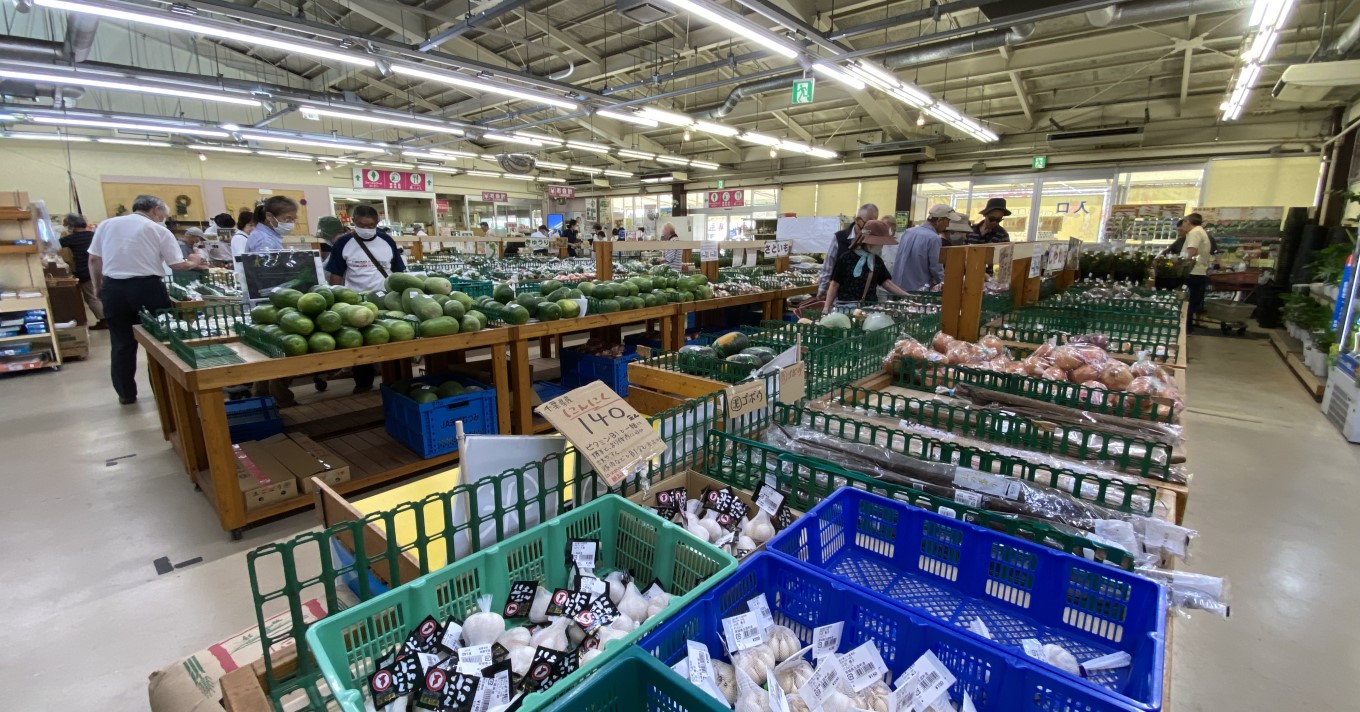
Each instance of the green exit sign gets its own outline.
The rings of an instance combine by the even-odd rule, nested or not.
[[[716,188],[721,189],[725,188],[725,180],[719,180],[718,179]]]
[[[815,79],[811,78],[794,80],[792,87],[792,104],[810,104],[813,102]]]
[[[1036,156],[1032,158],[1032,169],[1039,170],[1046,169],[1047,165],[1047,156]]]

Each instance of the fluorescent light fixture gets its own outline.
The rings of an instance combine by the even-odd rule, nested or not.
[[[211,37],[233,40],[249,46],[268,47],[275,49],[369,67],[376,66],[375,61],[357,53],[335,51],[303,42],[277,39],[262,27],[249,28],[253,31],[237,31],[202,22],[190,22],[174,19],[169,13],[140,13],[109,7],[68,0],[34,0],[34,4],[54,9],[89,14],[137,23],[147,23],[161,29],[174,29]]]
[[[227,93],[218,93],[180,89],[155,83],[139,83],[135,80],[119,81],[100,79],[88,73],[75,74],[69,73],[48,73],[5,70],[0,70],[0,77],[20,80],[101,88],[113,90],[138,92],[231,104],[257,107],[262,104],[259,100],[249,97],[243,97]]]
[[[688,126],[695,123],[694,119],[687,115],[651,107],[645,107],[641,109],[640,113],[644,118],[651,119],[657,122],[677,126]]]
[[[568,168],[567,164],[545,161],[536,161],[536,166],[539,168],[558,170],[565,170]]]
[[[938,103],[927,108],[926,111],[937,118],[948,123],[956,123],[963,117],[955,109],[947,104],[942,103]]]
[[[768,146],[773,146],[777,145],[782,141],[778,138],[756,133],[746,132],[738,136],[739,139],[752,143]]]
[[[673,182],[675,177],[668,175],[664,176],[641,178],[640,182],[649,184],[653,184],[667,182]]]
[[[453,175],[463,174],[462,170],[450,168],[422,165],[418,168],[423,171],[435,172]]]
[[[536,178],[533,176],[509,173],[505,173],[499,177],[506,179],[517,180],[532,181]]]
[[[602,174],[606,176],[629,178],[633,177],[633,173],[625,171],[613,170],[602,170]]]
[[[883,90],[890,90],[901,85],[901,81],[887,69],[871,61],[860,59],[847,66],[847,70]]]
[[[392,64],[392,70],[396,73],[469,89],[473,89],[521,100],[553,106],[572,111],[579,110],[579,105],[574,102],[505,85],[492,83],[454,72],[437,72],[406,65]]]
[[[258,150],[255,155],[265,156],[293,160],[311,161],[315,158],[310,155],[276,151],[262,150]]]
[[[323,161],[341,163],[358,163],[357,159],[340,157],[324,156],[317,156],[317,158]]]
[[[421,151],[403,150],[401,155],[412,158],[421,158],[431,160],[442,161],[453,160],[457,157],[433,153],[429,153]]]
[[[1256,0],[1253,5],[1252,11],[1249,22],[1249,27],[1256,28],[1277,28],[1281,26],[1295,4],[1295,0]]]
[[[408,170],[414,170],[418,167],[416,165],[404,163],[383,161],[369,161],[368,165]]]
[[[413,118],[409,120],[391,117],[384,115],[359,111],[345,111],[312,105],[302,105],[300,110],[312,112],[319,115],[393,126],[462,136],[467,134],[465,130],[436,122],[424,121]]]
[[[833,159],[840,156],[837,152],[826,149],[813,147],[806,152],[809,156],[826,159]]]
[[[540,182],[562,183],[566,182],[566,179],[557,177],[545,176],[539,176],[534,179]]]
[[[228,132],[214,129],[206,129],[169,125],[145,124],[111,120],[82,119],[63,117],[41,116],[35,116],[30,119],[36,123],[47,124],[66,125],[99,128],[110,128],[131,131],[139,131],[151,133],[177,133],[224,138],[229,136]]]
[[[732,137],[739,134],[740,130],[736,128],[720,124],[704,121],[696,121],[693,126],[694,129],[707,133],[727,137]]]
[[[567,147],[580,150],[598,153],[606,153],[611,150],[609,146],[595,143],[566,140]]]
[[[624,149],[620,149],[616,152],[618,156],[642,160],[653,160],[657,158],[656,154],[645,152],[636,151]]]
[[[661,163],[675,165],[688,166],[691,162],[687,159],[662,155],[664,156],[658,156],[656,160]]]
[[[584,173],[582,174],[595,175],[600,174],[604,171],[602,169],[584,166],[571,166],[568,170],[571,172]]]
[[[0,121],[14,121],[18,118],[13,114],[4,113],[0,113]]]
[[[719,164],[694,160],[690,162],[690,166],[694,168],[706,170],[715,170],[719,168]]]
[[[430,153],[455,158],[478,158],[478,154],[466,151],[452,150],[432,147],[427,149]]]
[[[479,160],[498,163],[498,159],[495,155],[487,154],[481,154],[477,156]]]
[[[902,84],[891,91],[890,93],[898,98],[911,105],[918,108],[924,108],[933,102],[933,98],[927,93],[912,84]]]
[[[811,146],[802,143],[789,141],[780,141],[777,147],[782,150],[805,154],[812,150]]]
[[[132,139],[104,138],[97,138],[95,142],[111,144],[129,145],[151,147],[162,147],[167,148],[173,145],[167,141],[138,140]]]
[[[69,142],[90,142],[92,138],[84,136],[74,136],[56,133],[6,132],[2,134],[4,138],[32,140],[64,141]]]
[[[548,144],[555,144],[560,145],[565,141],[561,138],[548,135],[522,131],[513,131],[512,134],[516,136]]]
[[[737,17],[720,12],[703,0],[665,0],[670,4],[693,15],[698,16],[717,27],[732,30],[742,39],[755,42],[789,59],[798,57],[799,51],[762,28],[752,25]]]
[[[195,150],[239,154],[252,154],[255,152],[249,149],[229,146],[199,144],[193,144],[187,147]]]
[[[538,147],[542,147],[542,142],[536,139],[522,136],[497,133],[484,133],[482,138],[493,141],[530,145]]]
[[[658,122],[654,120],[640,116],[629,111],[625,111],[621,112],[608,110],[598,110],[595,115],[602,117],[652,128],[658,127]]]
[[[501,178],[502,174],[498,172],[483,171],[477,170],[470,170],[465,174],[472,176]]]
[[[812,71],[818,73],[855,90],[863,90],[867,85],[861,80],[845,72],[838,68],[822,62],[812,63]]]
[[[248,140],[289,145],[302,145],[327,148],[338,150],[347,150],[374,153],[386,153],[387,143],[364,144],[352,142],[336,142],[296,137],[242,132],[240,135],[242,140]]]

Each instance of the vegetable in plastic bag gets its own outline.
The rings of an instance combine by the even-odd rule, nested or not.
[[[501,615],[491,611],[492,596],[488,594],[479,597],[477,601],[480,611],[469,616],[463,623],[462,637],[467,646],[490,645],[506,630],[505,621]]]

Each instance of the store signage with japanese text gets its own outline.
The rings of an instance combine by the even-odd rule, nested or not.
[[[433,190],[433,184],[429,174],[414,172],[399,171],[356,167],[353,173],[354,188],[399,191],[428,192]]]
[[[573,186],[550,185],[546,187],[549,198],[575,198],[575,190]]]
[[[482,202],[508,202],[508,196],[506,192],[492,191],[482,191]]]
[[[707,191],[707,208],[721,208],[744,207],[744,190],[720,190],[720,191]]]

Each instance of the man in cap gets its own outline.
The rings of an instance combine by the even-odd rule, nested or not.
[[[990,198],[980,213],[984,219],[972,227],[972,231],[966,240],[967,244],[982,244],[1005,243],[1010,241],[1008,233],[1001,225],[1002,220],[1012,212],[1007,209],[1005,198]]]
[[[879,209],[875,204],[867,203],[859,208],[855,219],[851,226],[834,234],[833,239],[828,248],[825,260],[818,277],[819,288],[818,293],[818,300],[824,298],[830,282],[832,271],[839,255],[846,250],[853,240],[857,239],[866,223],[878,219]]]
[[[920,291],[942,282],[944,274],[940,258],[940,251],[944,234],[952,221],[965,219],[948,204],[938,204],[930,207],[925,221],[905,231],[900,239],[891,273],[895,282],[906,291]]]

